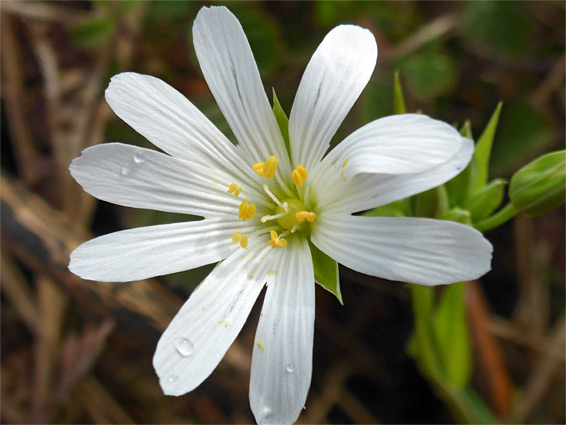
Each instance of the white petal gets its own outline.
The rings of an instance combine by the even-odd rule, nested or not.
[[[248,167],[235,154],[235,146],[187,99],[183,95],[160,79],[150,76],[127,72],[113,77],[105,93],[106,100],[117,115],[138,132],[158,147],[172,156],[210,163],[217,166],[246,171]]]
[[[490,270],[492,246],[478,231],[470,227],[453,222],[419,218],[366,217],[354,216],[324,216],[317,216],[316,226],[312,234],[312,240],[320,249],[340,263],[359,272],[392,280],[428,285],[446,284],[477,279]]]
[[[193,26],[193,40],[196,53],[204,76],[212,93],[238,141],[247,151],[256,162],[263,161],[275,154],[279,160],[279,166],[286,176],[290,171],[284,142],[262,84],[259,72],[245,33],[235,16],[226,7],[202,7],[199,12]]]
[[[440,165],[420,173],[395,175],[379,174],[359,174],[345,181],[340,176],[340,171],[330,168],[333,172],[329,173],[325,171],[313,177],[312,183],[318,197],[317,212],[350,213],[366,210],[384,205],[425,191],[438,186],[450,180],[463,171],[472,158],[474,147],[473,141],[462,138],[459,144],[459,149],[452,159]]]
[[[219,265],[201,284],[193,293],[175,317],[159,340],[153,360],[153,364],[165,394],[178,396],[191,391],[203,382],[214,370],[240,331],[266,281],[270,279],[267,273],[272,253],[270,247],[261,247],[262,252],[254,251],[246,252],[245,257],[241,259],[241,252],[236,252]]]
[[[70,169],[71,174],[84,190],[99,199],[128,207],[143,208],[169,212],[209,216],[224,214],[237,214],[237,209],[241,201],[226,192],[231,183],[243,184],[238,178],[224,173],[218,169],[210,168],[191,161],[178,159],[156,151],[117,143],[109,143],[88,148],[83,151],[81,156],[73,160]]]
[[[329,167],[335,164],[342,168],[346,178],[361,173],[399,174],[418,173],[439,165],[451,159],[459,149],[461,137],[458,131],[444,122],[432,119],[427,116],[418,114],[404,114],[391,116],[376,120],[359,129],[349,136],[324,158],[323,162]]]
[[[258,424],[290,424],[295,422],[305,403],[312,376],[312,359],[315,306],[315,294],[314,273],[309,246],[305,239],[293,240],[283,249],[279,264],[275,269],[275,282],[269,283],[257,331],[252,360],[250,388],[250,404]]]
[[[299,86],[292,108],[289,121],[289,132],[293,163],[302,165],[309,169],[321,159],[328,148],[331,139],[370,78],[377,60],[377,45],[371,32],[360,27],[349,25],[342,25],[333,29],[324,39],[313,55],[306,69]]]
[[[125,230],[98,237],[81,245],[72,252],[69,268],[72,272],[84,279],[102,281],[127,282],[187,270],[221,260],[237,248],[230,239],[235,232],[248,232],[250,227],[244,227],[235,220],[231,222],[215,219],[207,219],[200,221],[159,225]]]

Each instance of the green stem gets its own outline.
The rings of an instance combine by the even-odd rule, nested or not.
[[[501,225],[519,213],[516,207],[510,202],[507,206],[500,210],[495,214],[475,224],[475,228],[481,232],[485,232]]]

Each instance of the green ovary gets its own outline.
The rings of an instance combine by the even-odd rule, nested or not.
[[[282,207],[278,206],[276,210],[276,215],[285,214],[277,219],[277,223],[285,230],[289,230],[298,225],[298,226],[303,227],[306,222],[299,222],[296,217],[297,212],[306,210],[304,203],[298,199],[293,198],[289,198],[282,201],[283,204],[287,203],[288,207],[288,212],[286,213]]]

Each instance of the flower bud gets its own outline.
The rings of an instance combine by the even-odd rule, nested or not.
[[[565,202],[566,189],[566,151],[559,151],[544,155],[520,169],[512,178],[510,184],[509,196],[514,206],[520,211],[526,215],[534,217],[542,215],[556,208]]]

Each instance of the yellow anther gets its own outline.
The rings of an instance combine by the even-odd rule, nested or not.
[[[228,190],[227,192],[233,194],[237,197],[241,193],[243,189],[236,184],[235,185],[234,183],[229,185]]]
[[[243,200],[239,208],[239,212],[238,215],[239,219],[243,219],[245,213],[248,205],[248,201],[247,200]]]
[[[254,164],[253,163],[252,168],[255,172],[256,171],[257,174],[262,177],[266,177],[265,176],[264,170],[265,162],[258,162]]]
[[[275,156],[271,156],[264,162],[258,162],[252,165],[252,169],[259,175],[266,178],[271,179],[273,178],[277,169],[278,164],[278,160]]]
[[[296,169],[304,181],[305,180],[306,180],[308,176],[307,169],[306,171],[305,167],[299,164],[299,165],[296,166]]]
[[[316,214],[313,212],[308,212],[306,215],[306,220],[311,223],[316,219]]]
[[[271,179],[273,178],[277,169],[278,163],[278,159],[274,156],[272,156],[267,159],[263,168],[265,175],[266,178]]]
[[[242,248],[247,249],[248,243],[248,238],[246,234],[241,234],[240,232],[236,232],[232,237],[232,242],[236,245],[239,243]]]
[[[308,175],[307,171],[304,166],[300,165],[297,165],[295,170],[292,171],[292,179],[296,186],[300,188],[303,184],[303,181],[307,179]]]
[[[297,170],[293,170],[292,173],[292,179],[295,185],[300,188],[303,184],[303,180],[300,174]]]
[[[239,218],[240,219],[244,221],[252,218],[255,216],[256,208],[254,204],[249,204],[248,200],[243,200],[239,208],[238,216]]]
[[[278,237],[277,232],[273,230],[271,231],[270,232],[271,239],[269,242],[272,248],[276,248],[278,246],[283,247],[287,245],[287,241],[283,238]]]
[[[308,212],[306,211],[298,211],[295,215],[296,218],[298,222],[304,222],[307,217]]]

